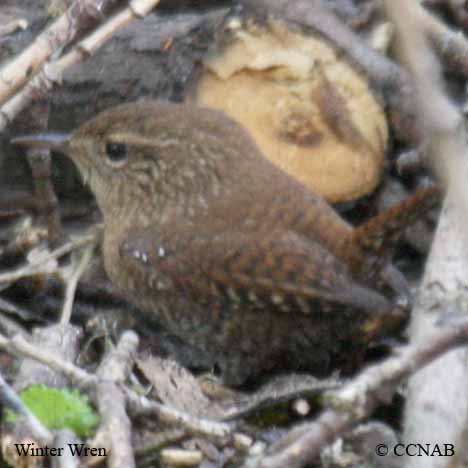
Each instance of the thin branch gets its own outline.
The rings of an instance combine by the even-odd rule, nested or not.
[[[74,298],[76,289],[78,282],[84,271],[88,265],[95,245],[88,245],[82,254],[81,258],[75,268],[71,276],[68,280],[66,290],[64,304],[62,310],[60,323],[64,324],[69,322],[71,317]]]
[[[448,192],[427,264],[419,299],[413,311],[409,330],[410,340],[415,345],[425,342],[434,332],[434,313],[442,308],[450,310],[450,306],[464,310],[467,296],[465,280],[468,274],[468,236],[466,230],[466,218],[468,211],[468,196],[466,192],[466,176],[468,169],[466,161],[468,137],[463,119],[459,111],[446,95],[440,67],[428,42],[423,39],[424,32],[436,46],[432,32],[428,27],[434,21],[417,2],[408,2],[404,0],[386,0],[386,7],[397,28],[397,51],[413,74],[417,83],[420,122],[429,150],[430,164],[440,181],[447,186]],[[468,374],[466,364],[466,350],[459,350],[445,356],[410,379],[408,385],[404,423],[403,442],[410,443],[417,439],[432,445],[442,440],[457,447],[464,443],[467,425],[468,403],[465,397],[468,391]],[[427,458],[409,457],[403,462],[406,468],[437,468],[462,465],[457,458],[464,455],[458,454],[449,460]]]
[[[140,414],[156,416],[163,422],[179,425],[194,434],[201,434],[216,439],[228,439],[234,436],[231,425],[214,421],[194,417],[188,414],[150,400],[123,386],[127,402],[132,410]],[[40,349],[29,343],[21,336],[16,336],[10,339],[0,335],[0,347],[8,352],[31,358],[47,365],[52,369],[63,374],[73,383],[83,389],[95,388],[100,382],[100,378],[83,370],[79,367],[62,359],[58,356],[47,351]]]
[[[28,26],[28,22],[26,19],[22,18],[16,18],[18,19],[13,19],[5,24],[0,25],[0,37],[3,36],[10,34],[14,32],[18,29],[25,30]]]
[[[41,33],[32,44],[0,70],[0,103],[4,103],[9,98],[28,80],[31,75],[35,74],[46,61],[58,50],[62,48],[73,40],[80,28],[84,20],[90,18],[90,12],[97,9],[102,2],[101,0],[76,0],[66,12],[53,22],[51,26]]]
[[[83,370],[77,366],[46,350],[41,349],[27,341],[20,335],[15,336],[10,339],[0,335],[0,348],[6,349],[5,351],[36,360],[48,366],[52,369],[65,375],[70,381],[78,383],[81,388],[86,389],[92,388],[97,382],[97,377]]]
[[[48,266],[47,268],[47,263],[53,260],[55,260],[68,253],[83,246],[96,242],[96,233],[91,234],[87,234],[74,239],[53,251],[36,262],[19,268],[13,271],[0,274],[0,284],[5,283],[11,283],[23,278],[34,276],[41,273],[50,273]]]
[[[202,451],[196,450],[187,450],[171,448],[166,448],[161,450],[161,460],[163,464],[175,467],[186,467],[199,466],[203,459]]]
[[[454,31],[431,14],[421,8],[420,13],[420,19],[425,32],[439,55],[450,68],[466,77],[468,76],[468,42],[466,36],[460,31]]]
[[[57,197],[55,193],[52,181],[52,170],[51,153],[49,149],[29,148],[25,150],[35,186],[35,198],[40,201],[40,209],[47,217],[47,228],[49,245],[55,248],[62,233],[62,228],[59,210],[59,205]],[[44,99],[43,105],[36,106],[35,111],[31,117],[34,121],[34,127],[39,126],[41,131],[46,131],[49,120],[49,114],[50,106]]]
[[[429,16],[418,3],[414,2],[408,5],[404,0],[394,0],[385,2],[387,13],[397,27],[396,48],[400,59],[411,72],[417,85],[418,120],[424,132],[425,143],[428,147],[431,167],[437,176],[440,183],[450,188],[457,198],[465,204],[465,208],[468,213],[468,204],[465,187],[466,165],[463,161],[466,150],[464,126],[463,119],[459,111],[446,96],[442,82],[442,73],[440,65],[425,36]]]
[[[25,405],[8,383],[4,379],[0,373],[0,399],[5,406],[23,418],[22,423],[27,428],[29,433],[39,442],[45,444],[50,444],[53,440],[53,435],[37,418]]]
[[[111,38],[114,33],[128,25],[131,21],[144,16],[156,6],[158,5],[160,0],[132,0],[129,6],[122,11],[111,18],[86,38],[76,45],[73,50],[58,60],[45,64],[39,72],[14,96],[0,108],[0,131],[4,130],[5,128],[16,116],[20,112],[39,96],[42,95],[51,89],[55,83],[59,83],[65,69],[72,65],[85,60],[107,41]]]
[[[52,446],[62,450],[60,456],[53,458],[52,463],[52,468],[78,468],[81,466],[79,457],[73,455],[70,450],[63,450],[64,447],[68,447],[72,444],[77,443],[77,438],[74,433],[66,429],[62,429],[56,433]]]
[[[202,434],[207,435],[217,440],[232,437],[232,429],[229,424],[221,423],[199,418],[195,418],[188,414],[150,400],[143,396],[138,395],[137,393],[125,388],[127,400],[131,410],[138,415],[155,416],[160,420],[167,423],[176,424],[185,428],[193,434]]]
[[[125,396],[119,384],[123,384],[130,372],[139,341],[137,335],[131,331],[127,331],[122,334],[116,347],[109,352],[100,365],[97,371],[100,381],[96,387],[97,403],[102,420],[94,441],[94,445],[100,447],[109,447],[108,468],[118,468],[122,467],[131,468],[136,466],[132,447],[131,432],[131,423],[126,412]]]
[[[387,359],[382,363],[369,367],[340,390],[328,393],[331,406],[322,413],[315,422],[296,428],[269,449],[269,455],[256,462],[251,461],[243,466],[265,468],[298,468],[304,466],[318,456],[321,449],[371,414],[377,405],[381,403],[383,397],[387,400],[392,396],[398,384],[406,378],[450,350],[468,343],[468,318],[442,328],[425,342],[418,345],[408,345],[399,349],[398,355]]]

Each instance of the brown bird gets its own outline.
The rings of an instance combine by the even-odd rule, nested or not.
[[[414,196],[354,230],[330,205],[268,161],[242,127],[221,112],[186,105],[158,102],[138,102],[119,106],[99,114],[69,135],[39,135],[14,139],[14,143],[48,147],[65,153],[72,159],[95,195],[105,223],[103,252],[105,268],[110,278],[131,302],[144,311],[156,315],[160,323],[171,332],[208,353],[219,366],[226,384],[239,385],[248,377],[279,364],[296,369],[307,369],[322,375],[342,365],[365,347],[375,334],[398,316],[395,298],[389,292],[405,285],[396,269],[388,268],[392,246],[406,223],[433,205],[439,197],[434,187],[421,189]]]

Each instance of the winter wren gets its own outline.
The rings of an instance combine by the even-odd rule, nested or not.
[[[16,143],[43,145],[64,152],[72,159],[95,195],[105,223],[103,252],[105,267],[110,278],[137,307],[154,315],[171,332],[208,353],[219,366],[227,384],[240,384],[248,377],[278,364],[323,374],[339,366],[365,346],[378,330],[395,317],[395,301],[389,293],[402,278],[387,266],[390,259],[385,245],[394,241],[404,223],[432,205],[437,197],[434,188],[422,189],[411,198],[354,230],[323,200],[269,162],[243,128],[219,111],[157,101],[122,105],[104,112],[81,126],[70,135],[41,135],[16,139]]]

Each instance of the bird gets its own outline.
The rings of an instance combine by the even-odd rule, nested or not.
[[[48,148],[70,157],[95,196],[104,221],[103,260],[108,277],[127,299],[145,314],[149,314],[171,333],[206,353],[219,370],[225,385],[237,386],[276,367],[309,371],[317,375],[326,375],[335,369],[346,368],[378,335],[402,322],[399,298],[404,297],[405,278],[390,264],[395,245],[405,226],[436,204],[440,197],[437,186],[419,188],[415,194],[359,226],[354,227],[344,220],[330,204],[269,161],[243,126],[219,111],[190,104],[155,101],[138,101],[119,105],[102,112],[68,134],[42,134],[17,137],[12,142],[23,146]]]

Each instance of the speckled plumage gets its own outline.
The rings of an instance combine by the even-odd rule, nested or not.
[[[375,278],[384,265],[380,244],[391,234],[392,239],[409,213],[417,213],[433,204],[435,197],[430,188],[406,204],[404,210],[395,207],[359,235],[323,200],[268,162],[242,127],[217,111],[176,104],[149,102],[123,105],[103,113],[83,125],[71,135],[66,151],[79,168],[95,195],[105,220],[104,261],[110,278],[134,304],[146,312],[156,314],[162,325],[188,342],[205,350],[218,364],[227,383],[237,384],[278,362],[323,374],[350,358],[350,350],[362,348],[392,313],[395,304],[379,290],[382,283]],[[126,157],[116,162],[109,159],[106,149],[109,142],[125,149]]]

